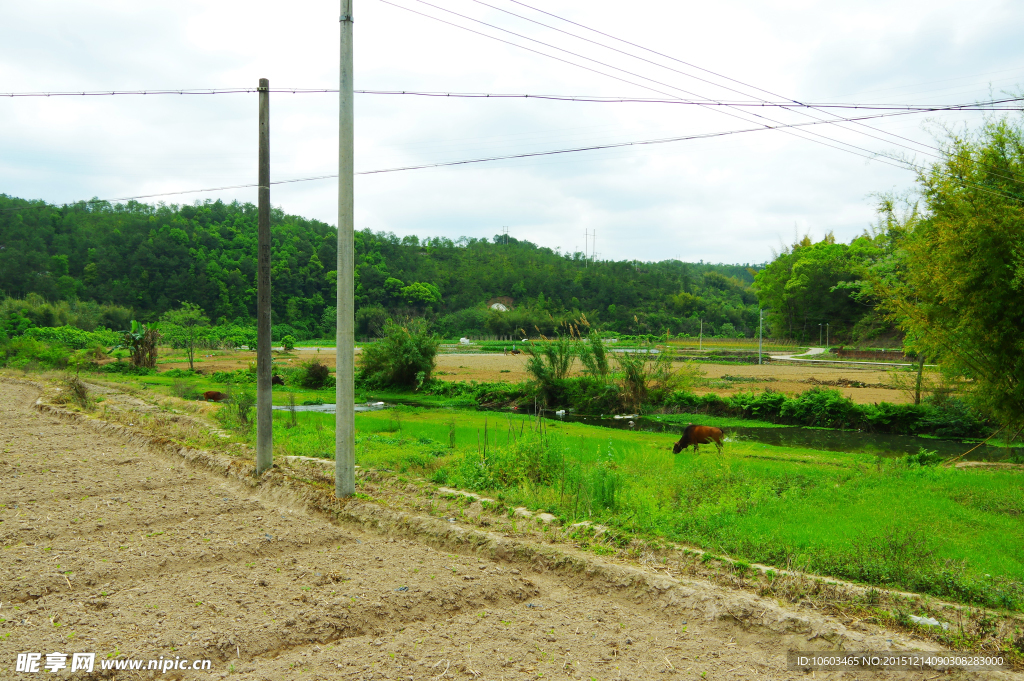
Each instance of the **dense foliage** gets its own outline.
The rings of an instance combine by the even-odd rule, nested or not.
[[[893,200],[882,205],[896,246],[892,260],[874,276],[874,292],[889,317],[907,333],[908,343],[925,355],[938,361],[947,375],[970,378],[973,398],[1007,427],[1019,432],[1024,423],[1024,304],[1024,138],[1024,121],[991,120],[975,133],[951,134],[943,141],[942,159],[919,171],[920,204],[897,214]]]
[[[424,239],[363,231],[355,234],[357,323],[359,336],[376,336],[388,316],[423,316],[444,337],[551,333],[560,322],[584,313],[601,328],[624,333],[699,333],[703,318],[705,335],[753,335],[757,325],[757,305],[748,266],[681,263],[588,262],[579,254],[563,254],[517,239]],[[95,306],[86,323],[121,330],[133,316],[147,323],[186,303],[197,305],[215,325],[251,326],[255,317],[256,207],[250,204],[213,202],[181,206],[84,202],[61,207],[0,195],[0,292],[15,299],[33,294],[74,306]],[[274,210],[271,216],[274,338],[292,335],[298,340],[334,335],[336,231],[332,226]],[[498,297],[512,299],[510,312],[491,310],[484,303]]]
[[[437,337],[427,331],[422,322],[414,321],[405,325],[389,320],[383,330],[383,337],[374,343],[365,346],[359,359],[359,381],[368,386],[418,388],[430,381],[439,344]]]
[[[1016,434],[1024,427],[1024,305],[1024,119],[990,119],[977,130],[960,132],[948,130],[941,140],[938,160],[918,168],[917,195],[880,197],[878,225],[847,245],[836,243],[831,234],[817,244],[805,238],[782,252],[755,277],[754,288],[768,309],[768,322],[773,334],[811,340],[822,324],[829,324],[832,338],[864,340],[895,329],[905,349],[939,365],[949,378],[967,378],[972,401]]]
[[[862,296],[858,283],[865,268],[877,259],[884,242],[882,237],[865,234],[856,238],[848,245],[837,242],[832,234],[828,234],[819,243],[814,243],[806,236],[783,251],[756,275],[754,287],[761,302],[766,309],[765,320],[771,335],[815,343],[829,339],[866,339],[890,329],[879,324],[869,297]]]

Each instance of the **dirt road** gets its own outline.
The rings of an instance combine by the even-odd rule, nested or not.
[[[0,384],[0,679],[36,678],[14,672],[18,653],[66,653],[68,666],[49,678],[97,678],[380,679],[647,679],[656,678],[761,679],[808,678],[804,673],[785,671],[787,649],[824,649],[841,642],[849,649],[885,649],[903,640],[890,632],[852,631],[816,614],[701,582],[672,580],[627,567],[563,572],[511,554],[497,559],[468,540],[462,552],[431,548],[431,539],[365,529],[366,524],[333,524],[278,493],[256,491],[231,478],[99,427],[95,420],[64,420],[32,408],[41,392],[28,384]],[[211,660],[210,671],[98,672],[104,660]],[[70,672],[73,653],[96,653],[95,673]],[[374,505],[362,502],[363,513],[385,513]],[[814,678],[851,678],[818,672]],[[880,672],[856,678],[889,678]]]

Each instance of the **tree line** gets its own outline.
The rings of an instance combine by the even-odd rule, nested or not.
[[[600,328],[617,333],[699,334],[702,324],[706,335],[752,336],[757,330],[757,298],[751,286],[756,266],[680,262],[588,261],[580,253],[566,254],[510,237],[448,239],[407,237],[365,230],[355,233],[356,323],[359,336],[376,336],[389,318],[420,318],[443,337],[553,333],[565,322],[584,315]],[[93,309],[92,320],[126,327],[125,315],[150,323],[185,304],[196,305],[217,326],[252,327],[256,301],[256,206],[248,203],[210,201],[188,205],[113,204],[96,200],[61,206],[0,195],[0,295],[19,301],[38,296],[51,308]],[[334,336],[336,308],[336,228],[276,209],[271,212],[272,250],[272,305],[276,339],[290,334],[299,340]],[[489,309],[486,302],[501,297],[510,311]],[[41,316],[40,305],[20,305],[23,314]]]
[[[1024,432],[1024,227],[1024,119],[1019,115],[988,119],[976,129],[947,130],[939,140],[940,159],[917,167],[916,187],[904,193],[878,196],[878,222],[848,244],[837,243],[830,234],[816,244],[806,237],[784,250],[755,276],[754,289],[767,309],[772,333],[814,339],[819,323],[829,321],[850,336],[864,338],[892,334],[905,349],[939,366],[950,379],[965,380],[974,403],[1001,423],[1010,441]]]

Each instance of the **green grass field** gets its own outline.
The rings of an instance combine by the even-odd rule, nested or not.
[[[618,431],[576,424],[548,422],[540,429],[532,417],[453,410],[398,408],[356,415],[356,461],[359,466],[422,476],[435,482],[486,493],[508,504],[549,511],[567,522],[588,520],[609,525],[625,536],[682,542],[741,559],[806,570],[874,585],[906,589],[963,602],[1015,610],[1024,609],[1024,497],[1020,472],[948,469],[858,455],[745,443],[729,443],[721,456],[707,445],[698,453],[671,454],[672,435]],[[288,429],[289,413],[275,412],[275,455],[333,456],[333,415],[297,413],[297,426]]]

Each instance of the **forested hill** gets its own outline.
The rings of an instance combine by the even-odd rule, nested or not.
[[[386,315],[424,316],[440,334],[509,334],[522,327],[529,333],[552,333],[560,321],[585,314],[592,323],[620,332],[696,334],[703,318],[705,334],[752,335],[757,323],[757,300],[750,287],[754,270],[748,266],[681,263],[587,262],[578,254],[562,254],[517,239],[425,239],[365,231],[356,233],[356,289],[358,334],[370,334]],[[135,202],[114,205],[97,201],[59,207],[0,195],[0,296],[22,297],[34,292],[50,300],[94,301],[130,307],[140,320],[153,320],[184,302],[197,303],[213,321],[250,323],[255,313],[256,207],[251,204],[208,202],[202,205],[152,206]],[[273,311],[275,326],[289,326],[299,338],[332,334],[335,292],[336,230],[327,224],[274,210],[272,214]],[[505,313],[489,310],[484,303],[495,297],[512,298],[512,311]]]

